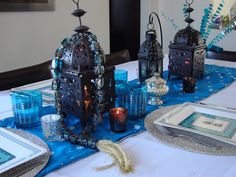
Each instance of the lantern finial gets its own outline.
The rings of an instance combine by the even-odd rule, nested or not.
[[[79,18],[79,23],[80,25],[74,30],[78,33],[82,33],[86,31],[88,31],[89,27],[82,25],[82,22],[81,17],[87,12],[85,11],[84,10],[79,8],[79,0],[71,0],[77,5],[77,9],[73,11],[72,15],[74,15],[74,16]]]
[[[188,8],[186,8],[185,13],[188,14],[186,18],[185,17],[185,22],[189,23],[188,24],[188,26],[191,26],[189,25],[195,21],[190,17],[191,12],[195,11],[194,10],[193,7],[192,9],[190,5],[193,3],[193,0],[187,0],[185,1],[188,6]]]

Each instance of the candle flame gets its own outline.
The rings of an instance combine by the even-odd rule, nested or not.
[[[116,110],[116,114],[119,114],[119,110]]]
[[[185,64],[190,64],[190,62],[189,61],[185,61]]]
[[[190,58],[186,58],[185,60],[185,64],[190,64]]]

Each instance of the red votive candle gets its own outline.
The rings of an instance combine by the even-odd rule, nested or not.
[[[126,131],[126,124],[128,112],[127,109],[118,107],[119,108],[114,108],[110,109],[109,113],[110,117],[110,125],[111,131],[119,133],[119,132],[123,132]]]
[[[195,89],[195,79],[192,77],[184,77],[183,80],[183,91],[186,93],[194,93]]]

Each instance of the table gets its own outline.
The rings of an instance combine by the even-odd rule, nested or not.
[[[236,177],[236,156],[218,156],[199,154],[186,151],[163,144],[157,139],[153,137],[147,132],[144,132],[140,134],[126,139],[120,144],[129,155],[130,158],[133,162],[135,169],[134,173],[124,175],[119,171],[118,167],[113,167],[110,169],[97,172],[94,167],[101,166],[110,163],[111,159],[106,154],[99,152],[86,158],[48,174],[46,177],[72,177],[77,176],[86,177],[84,176],[108,177],[112,176],[117,177],[121,176],[134,177],[191,177],[191,176],[198,177]],[[233,108],[236,108],[236,81],[229,86],[229,87],[206,99],[203,102],[207,104],[211,104]],[[9,91],[2,91],[0,94],[0,119],[4,117],[8,117],[11,115]],[[126,69],[130,72],[128,78],[130,80],[137,78],[138,64],[136,60],[131,62],[119,65],[115,68]],[[236,67],[236,63],[216,60],[211,60],[207,59],[206,64],[214,64],[224,66]],[[165,54],[164,65],[164,69],[167,69],[168,60]]]

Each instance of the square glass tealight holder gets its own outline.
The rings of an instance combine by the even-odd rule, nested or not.
[[[27,128],[31,128],[40,125],[41,112],[42,106],[42,96],[41,92],[33,90],[24,90],[20,91],[11,91],[10,95],[11,95],[12,108],[13,112],[15,125],[18,127]]]
[[[147,99],[147,95],[146,86],[144,85],[137,85],[139,86],[131,87],[129,88],[128,101],[127,105],[126,106],[128,109],[129,120],[134,120],[142,118],[145,115],[146,111]]]
[[[145,116],[146,111],[147,99],[147,93],[146,86],[143,84],[135,85],[135,86],[127,84],[126,89],[120,92],[119,94],[119,98],[120,99],[116,100],[116,106],[119,107],[123,107],[127,109],[128,111],[128,120],[136,120],[141,118],[144,116]]]

